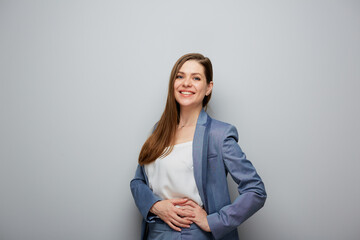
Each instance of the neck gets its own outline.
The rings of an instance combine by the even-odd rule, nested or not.
[[[193,126],[196,125],[197,121],[197,120],[202,109],[202,106],[200,106],[196,108],[188,108],[180,107],[180,114],[179,127]]]

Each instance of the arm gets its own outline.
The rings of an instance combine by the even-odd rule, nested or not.
[[[144,219],[148,222],[152,222],[156,215],[159,217],[172,228],[177,231],[181,231],[179,227],[189,227],[192,222],[188,219],[181,217],[189,217],[193,216],[193,213],[176,207],[174,206],[183,204],[187,202],[187,199],[173,199],[163,200],[152,191],[146,183],[142,168],[138,165],[135,175],[134,179],[130,183],[132,194],[136,204]]]
[[[172,228],[177,231],[181,230],[177,227],[188,227],[191,222],[190,220],[179,217],[189,217],[194,215],[190,212],[179,209],[174,206],[185,203],[188,199],[173,199],[163,200],[152,191],[145,181],[146,177],[144,173],[144,168],[139,165],[138,166],[135,173],[135,177],[131,180],[130,185],[131,190],[135,203],[142,215],[146,222],[153,222],[154,217],[157,216],[159,217]],[[153,132],[154,131],[158,123],[156,123],[153,128]]]
[[[147,222],[150,222],[155,217],[150,212],[151,207],[158,201],[159,201],[163,200],[158,196],[152,192],[152,191],[146,183],[144,174],[143,173],[142,168],[139,164],[136,170],[135,175],[135,176],[130,183],[130,186],[133,197],[135,201],[135,203],[143,217]]]
[[[236,198],[234,202],[221,208],[218,212],[208,215],[207,218],[211,231],[216,240],[225,235],[229,232],[233,230],[257,211],[264,205],[266,198],[266,194],[264,185],[260,177],[253,166],[250,161],[246,159],[246,155],[242,151],[240,147],[237,143],[238,139],[237,131],[235,127],[230,125],[225,132],[222,150],[222,157],[226,168],[231,175],[233,179],[238,185],[238,191],[240,195]]]

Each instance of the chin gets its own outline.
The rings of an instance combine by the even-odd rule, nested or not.
[[[196,107],[202,106],[202,103],[198,104],[200,103],[196,103],[192,102],[191,103],[187,102],[178,101],[178,103],[180,106],[181,107],[190,108],[188,107],[194,108],[198,108]]]

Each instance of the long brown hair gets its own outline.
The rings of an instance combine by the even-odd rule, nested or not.
[[[174,82],[180,69],[185,62],[189,60],[195,60],[203,66],[207,84],[213,81],[213,74],[212,65],[210,59],[198,53],[189,53],[179,58],[174,65],[171,72],[168,89],[168,94],[165,109],[158,123],[156,128],[145,142],[140,152],[138,161],[140,165],[151,163],[160,157],[164,157],[172,151],[174,145],[173,143],[178,122],[179,124],[180,111],[180,107],[175,99],[174,92]],[[209,95],[204,97],[202,106],[206,108],[207,105],[211,97],[211,92]],[[165,148],[169,146],[169,148]]]

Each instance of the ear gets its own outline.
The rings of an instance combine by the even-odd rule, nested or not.
[[[213,81],[212,81],[208,84],[207,85],[206,96],[207,96],[211,93],[213,86]]]

